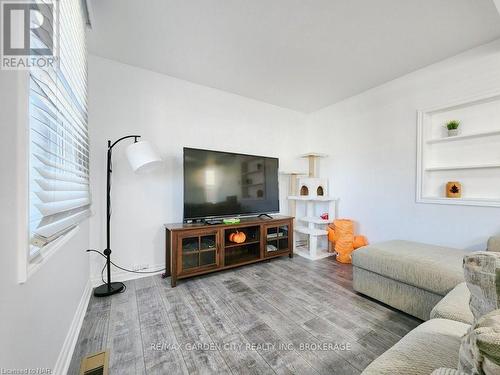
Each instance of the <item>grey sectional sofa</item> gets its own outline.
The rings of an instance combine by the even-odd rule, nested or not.
[[[460,342],[462,337],[473,322],[473,317],[469,307],[470,292],[464,281],[462,265],[464,255],[469,253],[461,250],[404,241],[391,241],[361,248],[353,253],[353,284],[355,290],[424,320],[428,320],[409,333],[397,343],[368,366],[362,374],[367,375],[379,375],[390,374],[419,375],[430,374],[433,370],[443,367],[455,368],[458,361]],[[500,237],[492,237],[488,243],[488,250],[500,252]]]
[[[352,255],[353,269],[353,288],[357,291],[423,320],[428,320],[432,309],[442,298],[458,284],[464,281],[462,267],[462,260],[467,251],[406,241],[389,241],[357,249]]]

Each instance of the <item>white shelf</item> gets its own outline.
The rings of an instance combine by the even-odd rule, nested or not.
[[[338,199],[337,198],[325,196],[319,196],[315,197],[307,196],[288,196],[289,201],[290,200],[305,201],[325,201],[323,202],[335,201]]]
[[[430,167],[424,169],[427,171],[435,171],[456,170],[477,169],[500,168],[500,163],[491,163],[487,164],[476,164],[470,165],[452,166]]]
[[[500,135],[500,130],[495,130],[493,131],[485,132],[469,134],[455,136],[439,138],[431,139],[426,142],[430,144],[449,142],[456,141],[473,138],[492,136],[496,135]]]
[[[321,259],[336,255],[333,253],[328,252],[328,250],[324,249],[319,249],[317,252],[315,257],[311,257],[309,250],[305,247],[301,247],[297,246],[294,250],[294,253],[307,259],[314,260],[315,260]]]
[[[331,219],[322,219],[318,217],[300,217],[302,218],[297,218],[298,221],[301,221],[309,223],[322,224],[328,224],[333,222],[333,220]]]
[[[300,226],[296,226],[295,228],[294,226],[294,230],[300,233],[315,236],[326,236],[328,233],[328,231],[320,229],[316,229],[305,227]]]
[[[449,205],[458,205],[479,206],[496,207],[500,207],[500,199],[471,198],[455,198],[433,197],[425,197],[420,200],[421,203],[429,203]]]

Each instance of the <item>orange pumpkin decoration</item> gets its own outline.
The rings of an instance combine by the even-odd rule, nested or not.
[[[354,237],[354,241],[353,245],[354,249],[357,249],[364,246],[368,245],[368,241],[366,237],[362,235],[357,235],[355,236]]]
[[[237,244],[245,242],[246,238],[246,237],[245,233],[236,231],[236,232],[230,234],[229,236],[229,240],[230,242],[239,243]]]

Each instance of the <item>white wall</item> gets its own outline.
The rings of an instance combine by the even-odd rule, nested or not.
[[[341,199],[339,206],[340,216],[356,219],[359,223],[359,229],[373,242],[398,238],[482,250],[489,235],[500,233],[500,208],[421,204],[415,204],[416,168],[416,111],[500,89],[500,40],[497,41],[428,67],[311,114],[308,119],[310,132],[309,143],[316,151],[328,153],[331,157],[322,164],[322,174],[330,177],[335,195]]]
[[[290,169],[294,165],[305,166],[304,161],[297,158],[298,153],[306,151],[303,126],[305,119],[304,114],[195,84],[91,55],[89,62],[89,83],[91,146],[92,161],[91,168],[92,187],[95,216],[91,220],[91,246],[102,250],[105,246],[105,184],[106,142],[128,134],[137,133],[153,143],[162,155],[165,161],[163,168],[146,175],[136,175],[131,171],[125,156],[125,150],[130,141],[116,146],[113,156],[114,163],[112,201],[113,206],[112,227],[112,259],[122,266],[129,267],[146,264],[152,268],[164,265],[164,231],[162,224],[181,221],[183,209],[182,150],[183,146],[257,154],[280,157],[280,170]],[[98,277],[103,264],[102,260],[93,255],[92,276]],[[285,198],[287,191],[286,178],[281,178],[281,197]],[[280,204],[286,213],[286,200],[282,199]]]
[[[79,231],[35,273],[23,284],[18,284],[17,259],[19,252],[27,250],[27,223],[22,222],[28,196],[27,187],[19,183],[26,179],[27,168],[24,153],[28,151],[25,136],[27,109],[27,84],[25,72],[0,71],[0,119],[3,142],[0,148],[0,166],[2,182],[0,186],[0,236],[1,240],[0,263],[2,267],[0,274],[0,369],[48,368],[53,369],[88,281],[89,273],[88,255],[84,252],[89,242],[89,228],[88,221],[82,224]],[[26,237],[21,235],[25,231]]]
[[[500,87],[500,40],[405,76],[309,115],[302,114],[91,55],[89,66],[91,150],[93,154],[92,179],[95,216],[91,219],[91,246],[101,249],[105,247],[104,216],[106,140],[137,132],[155,144],[165,159],[165,167],[148,175],[136,176],[130,170],[124,154],[126,143],[117,147],[114,154],[112,239],[113,259],[122,266],[149,265],[151,270],[164,265],[164,240],[163,223],[180,221],[182,217],[182,147],[186,146],[279,156],[282,169],[307,169],[305,164],[296,155],[312,150],[329,154],[330,158],[322,161],[322,175],[329,178],[334,195],[340,197],[339,212],[341,217],[350,217],[359,222],[359,230],[373,242],[397,238],[475,249],[483,248],[488,236],[500,232],[500,208],[415,204],[416,155],[416,109],[448,103],[465,97],[495,90]],[[97,279],[103,263],[101,259],[93,256],[91,275]],[[281,197],[287,194],[286,180],[281,178]],[[282,209],[286,213],[286,201],[282,199]]]

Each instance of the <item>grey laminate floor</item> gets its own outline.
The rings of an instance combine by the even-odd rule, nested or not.
[[[353,292],[351,266],[338,264],[332,258],[312,262],[297,256],[293,259],[284,258],[185,280],[180,280],[176,288],[171,288],[168,281],[156,276],[127,282],[127,292],[103,299],[91,299],[68,374],[78,374],[80,360],[84,355],[109,348],[111,375],[140,374],[283,374],[358,374],[374,359],[421,322]]]

